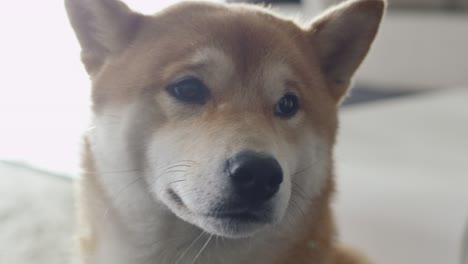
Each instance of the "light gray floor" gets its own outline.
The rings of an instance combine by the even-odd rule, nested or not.
[[[361,247],[378,263],[423,264],[459,263],[462,236],[464,226],[468,219],[468,89],[455,89],[457,90],[435,92],[424,95],[364,105],[360,105],[348,108],[342,113],[341,128],[337,149],[338,186],[339,192],[336,206],[342,239]]]

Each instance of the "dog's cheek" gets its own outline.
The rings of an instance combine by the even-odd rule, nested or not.
[[[297,188],[296,193],[302,193],[308,197],[308,199],[301,199],[305,202],[309,203],[309,200],[314,198],[320,195],[329,175],[328,169],[330,168],[331,164],[330,146],[326,139],[322,138],[316,133],[311,131],[301,139],[300,147],[298,149],[298,167],[292,178],[293,184],[293,188]]]
[[[174,123],[165,125],[154,131],[147,147],[148,180],[151,184],[153,190],[159,193],[172,189],[176,191],[182,198],[186,197],[187,202],[194,200],[192,196],[198,196],[206,186],[212,182],[212,179],[208,178],[208,173],[213,165],[206,162],[212,160],[206,158],[212,156],[207,150],[209,145],[204,149],[199,147],[205,145],[204,140],[200,141],[194,135],[195,132],[193,128],[179,124]]]

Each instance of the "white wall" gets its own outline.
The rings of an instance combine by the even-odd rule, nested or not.
[[[429,88],[447,88],[451,86],[457,86],[468,83],[468,14],[402,12],[393,11],[388,12],[374,46],[365,62],[360,69],[357,79],[362,82],[373,83],[385,86],[391,86]]]
[[[443,88],[468,84],[468,13],[425,11],[413,11],[389,10],[386,14],[379,33],[372,49],[360,69],[356,78],[358,82],[370,84],[374,87],[383,89],[388,88],[416,88],[420,89]],[[305,22],[309,21],[324,7],[343,0],[305,0],[302,10],[297,6],[286,5],[274,7],[284,15],[296,17]],[[394,0],[388,0],[391,5]]]

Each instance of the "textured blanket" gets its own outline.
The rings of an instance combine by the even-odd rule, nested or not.
[[[72,247],[72,229],[74,224],[72,195],[72,181],[23,167],[0,162],[0,263],[9,264],[63,264],[68,263]]]

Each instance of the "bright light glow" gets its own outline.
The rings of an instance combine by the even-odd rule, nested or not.
[[[152,14],[162,9],[171,5],[180,2],[184,2],[181,0],[127,0],[123,1],[126,2],[132,9],[145,14]],[[207,0],[210,2],[223,2],[220,0]]]
[[[79,60],[79,46],[68,22],[63,1],[8,1],[3,3],[0,19],[0,29],[2,33],[0,56],[0,159],[23,161],[44,169],[76,175],[78,170],[81,136],[88,124],[89,84],[88,78]],[[179,1],[173,0],[166,1],[154,0],[132,0],[127,2],[132,8],[143,13],[154,13],[160,9]]]

